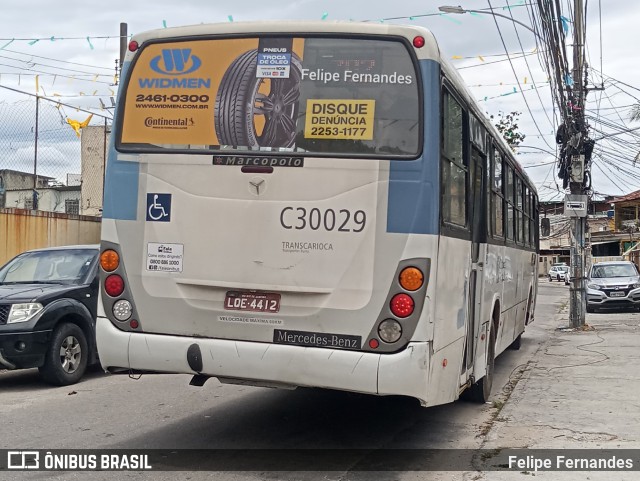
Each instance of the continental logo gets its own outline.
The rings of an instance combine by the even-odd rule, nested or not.
[[[181,77],[195,72],[201,67],[202,63],[201,59],[197,56],[192,54],[190,49],[163,49],[160,55],[153,58],[150,62],[149,66],[155,72],[166,77],[150,78],[142,78],[138,79],[139,87],[143,89],[154,89],[173,88],[192,89],[211,88],[211,78],[187,77]]]
[[[147,117],[144,123],[145,127],[158,128],[185,128],[190,127],[195,125],[193,118],[180,118],[174,119]]]

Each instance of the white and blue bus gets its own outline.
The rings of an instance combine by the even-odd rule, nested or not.
[[[405,395],[431,406],[455,401],[467,388],[475,399],[485,402],[490,395],[495,357],[510,346],[518,349],[525,325],[533,320],[537,286],[538,202],[535,187],[440,51],[432,33],[421,27],[322,21],[233,23],[161,29],[134,36],[126,54],[106,172],[101,251],[102,289],[97,334],[100,361],[109,372],[188,373],[196,386],[213,376],[222,382],[286,388],[308,386],[382,395]]]

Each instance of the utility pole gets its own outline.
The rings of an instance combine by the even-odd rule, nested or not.
[[[128,28],[127,23],[121,22],[120,25],[120,50],[119,65],[121,69],[124,62],[124,58],[127,50]]]
[[[128,31],[128,24],[123,22],[120,23],[119,48],[119,59],[115,59],[115,80],[114,85],[118,85],[127,49]]]
[[[591,152],[593,148],[593,142],[588,137],[587,126],[585,122],[584,110],[586,93],[584,55],[584,11],[583,0],[574,0],[574,27],[573,70],[572,75],[573,83],[569,107],[572,113],[566,120],[565,128],[566,136],[566,151],[570,167],[570,174],[569,185],[571,194],[567,196],[565,203],[565,213],[573,218],[572,224],[570,310],[570,327],[579,328],[585,324],[586,308],[586,283],[585,279],[587,243],[586,233],[587,229],[588,197],[587,192],[590,187],[587,182],[590,175]]]

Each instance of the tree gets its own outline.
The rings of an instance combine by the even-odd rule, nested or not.
[[[521,112],[514,111],[507,114],[500,112],[498,114],[498,119],[496,123],[494,114],[488,117],[493,121],[496,128],[500,132],[504,139],[514,152],[521,142],[525,139],[526,135],[521,133],[519,130],[518,120]]]
[[[633,121],[640,121],[640,103],[635,104],[631,109],[630,116],[630,120]]]

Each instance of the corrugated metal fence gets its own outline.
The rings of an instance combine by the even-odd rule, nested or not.
[[[93,216],[70,215],[58,213],[17,209],[0,209],[0,266],[16,255],[30,249],[52,246],[99,243],[100,237],[100,218]]]

